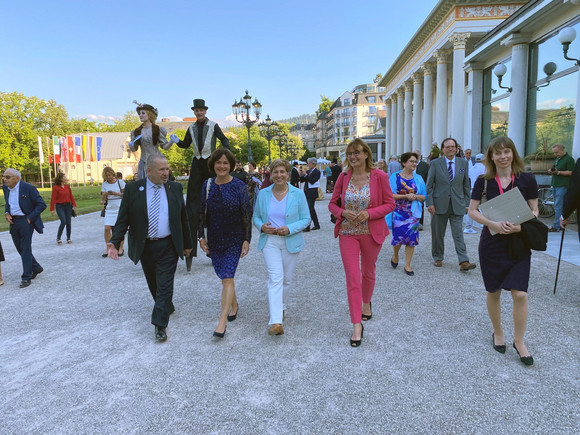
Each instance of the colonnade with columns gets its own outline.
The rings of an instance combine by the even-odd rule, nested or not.
[[[483,63],[477,61],[478,54],[466,56],[465,48],[471,32],[458,32],[450,35],[451,49],[436,49],[423,57],[426,61],[407,72],[404,77],[386,86],[388,90],[385,100],[386,110],[385,143],[384,155],[387,159],[392,155],[400,155],[404,152],[419,150],[424,157],[428,157],[433,143],[440,144],[445,137],[454,137],[464,149],[471,148],[474,154],[484,149],[488,144],[482,144]],[[501,44],[511,48],[511,87],[509,111],[508,133],[522,156],[534,151],[525,149],[526,127],[526,116],[528,104],[528,69],[529,47],[528,34],[514,33],[501,40]]]

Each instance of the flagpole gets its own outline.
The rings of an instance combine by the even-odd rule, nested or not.
[[[40,136],[38,136],[39,156],[39,162],[41,181],[41,187],[44,188],[44,183],[43,174],[42,165],[44,158],[42,146],[42,140]]]
[[[49,161],[48,168],[49,178],[50,184],[51,189],[52,187],[52,179],[50,162]],[[49,157],[50,157],[50,138],[47,137],[47,149]]]
[[[85,188],[86,186],[86,173],[85,168],[86,164],[85,159],[85,151],[83,148],[83,137],[81,134],[81,160],[83,171],[83,184]]]

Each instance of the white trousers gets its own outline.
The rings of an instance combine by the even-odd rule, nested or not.
[[[288,292],[291,286],[293,276],[298,257],[298,253],[293,254],[287,251],[285,237],[270,235],[263,249],[263,253],[266,266],[269,275],[268,288],[270,319],[269,324],[283,324],[283,311],[286,307],[285,303]]]

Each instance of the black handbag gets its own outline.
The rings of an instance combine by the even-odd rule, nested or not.
[[[334,224],[336,223],[337,219],[332,213],[330,216],[331,223],[332,222]],[[341,200],[341,198],[340,195],[336,203],[338,207],[342,207]]]

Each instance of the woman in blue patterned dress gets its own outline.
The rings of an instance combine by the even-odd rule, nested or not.
[[[419,222],[422,212],[422,204],[426,198],[426,187],[422,177],[414,173],[418,163],[419,157],[415,152],[408,152],[401,155],[402,170],[391,175],[389,180],[395,201],[396,207],[391,216],[392,220],[392,236],[393,256],[390,263],[394,269],[398,266],[400,245],[405,245],[405,263],[404,270],[407,275],[413,276],[414,272],[411,267],[411,262],[415,247],[418,243],[419,233]]]
[[[217,276],[223,281],[221,313],[218,325],[213,335],[219,338],[224,337],[226,329],[226,322],[235,320],[238,310],[238,305],[235,293],[234,277],[240,258],[244,257],[249,251],[251,236],[251,208],[247,188],[244,182],[229,175],[234,170],[236,160],[234,155],[226,148],[222,147],[213,152],[208,161],[209,170],[215,172],[216,176],[205,181],[202,188],[202,192],[198,233],[200,248],[211,257],[213,266]],[[207,240],[205,231],[207,228]]]

